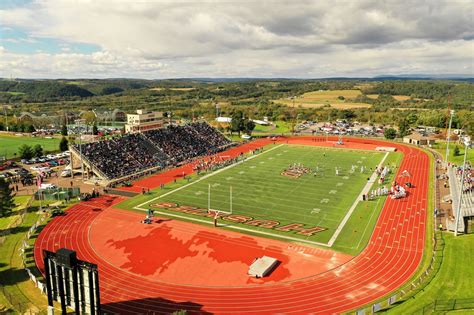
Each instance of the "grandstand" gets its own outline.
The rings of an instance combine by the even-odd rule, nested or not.
[[[84,166],[84,172],[87,178],[94,176],[98,177],[102,185],[107,186],[139,176],[155,172],[167,167],[173,167],[197,157],[217,153],[231,146],[232,142],[214,128],[204,122],[196,122],[184,125],[171,125],[165,128],[145,131],[140,133],[126,134],[120,137],[80,145],[75,144],[70,147],[73,167],[80,167],[82,158]]]
[[[451,196],[453,213],[454,218],[448,218],[446,221],[446,226],[448,230],[454,231],[456,220],[455,221],[456,212],[459,206],[459,196],[462,188],[461,205],[461,212],[458,229],[458,232],[465,233],[470,233],[474,232],[472,229],[474,218],[474,196],[472,192],[473,171],[469,168],[466,169],[465,179],[461,188],[461,168],[453,167],[449,167],[448,170],[449,183]]]

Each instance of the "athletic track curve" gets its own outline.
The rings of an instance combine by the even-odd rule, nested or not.
[[[345,147],[372,149],[376,146],[392,146],[405,155],[398,171],[407,170],[412,176],[410,180],[414,186],[406,198],[395,200],[388,198],[379,217],[367,247],[356,257],[333,270],[292,282],[262,286],[242,287],[196,287],[157,282],[135,275],[104,262],[94,251],[89,242],[89,232],[91,223],[100,211],[122,200],[121,197],[104,196],[75,206],[63,217],[53,219],[40,234],[35,244],[35,257],[38,267],[42,270],[43,249],[55,250],[60,247],[67,247],[76,250],[80,259],[97,263],[99,266],[102,309],[108,313],[169,313],[181,309],[185,309],[192,313],[249,314],[293,313],[298,314],[335,314],[354,309],[390,293],[405,283],[416,270],[422,258],[426,232],[428,183],[429,173],[429,158],[427,154],[416,148],[399,144],[370,139],[350,138],[345,140]],[[240,154],[241,149],[245,151],[268,144],[271,140],[258,140],[220,154],[226,156]],[[329,145],[325,141],[314,142],[312,137],[284,138],[277,141],[312,145]],[[153,188],[164,179],[157,175],[136,183],[141,186]],[[182,168],[189,171],[189,165]],[[183,172],[179,170],[175,174]]]

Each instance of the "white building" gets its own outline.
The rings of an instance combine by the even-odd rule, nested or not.
[[[163,127],[164,123],[163,112],[157,112],[142,110],[137,110],[137,114],[127,114],[127,123],[125,126],[125,130],[127,133],[132,132],[140,132],[150,130],[158,129]]]

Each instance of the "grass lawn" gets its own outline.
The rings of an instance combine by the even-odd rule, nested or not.
[[[47,306],[47,300],[39,291],[29,279],[27,274],[22,268],[23,266],[21,257],[18,255],[21,242],[25,239],[25,235],[29,228],[35,223],[38,218],[37,214],[33,212],[29,212],[25,216],[24,222],[20,226],[16,227],[13,233],[7,236],[4,243],[0,248],[0,282],[3,286],[4,292],[10,296],[9,300],[13,300],[13,306],[8,302],[2,292],[0,292],[0,310],[5,311],[13,309],[20,313],[25,313],[28,309],[33,313],[37,313],[41,310],[45,310]]]
[[[13,198],[16,206],[8,216],[4,217],[0,217],[0,231],[5,229],[9,227],[11,223],[18,219],[19,215],[18,216],[18,212],[26,207],[31,196],[18,196]]]
[[[37,137],[20,136],[0,134],[0,156],[6,156],[6,158],[12,158],[18,156],[18,149],[21,145],[26,144],[32,146],[39,144],[43,147],[43,152],[48,152],[59,151],[59,146],[60,138],[55,138],[49,139]]]
[[[449,156],[448,158],[449,162],[459,165],[462,165],[464,157],[465,150],[465,146],[460,144],[454,143],[451,141],[450,143]],[[445,141],[440,142],[438,139],[437,143],[432,146],[433,149],[437,151],[442,155],[443,159],[445,158],[447,142]],[[474,150],[469,148],[467,156],[467,160],[471,162],[471,165],[474,164]],[[460,151],[458,156],[454,156],[454,149],[457,145]]]
[[[256,125],[254,130],[253,132],[258,134],[262,133],[275,134],[287,133],[291,131],[291,123],[289,122],[281,121],[277,121],[275,122],[276,126],[271,125],[271,126]]]
[[[212,218],[206,217],[206,213],[199,215],[184,212],[171,206],[165,209],[156,205],[167,202],[200,208],[203,212],[208,206],[208,190],[211,185],[211,208],[230,212],[230,186],[232,186],[232,214],[244,216],[258,220],[271,220],[259,223],[267,223],[266,227],[250,225],[249,222],[232,222],[228,220],[220,219],[218,224],[253,234],[259,232],[271,237],[322,243],[327,243],[337,227],[364,187],[370,174],[369,169],[375,167],[382,160],[384,153],[364,151],[289,145],[267,147],[264,153],[244,162],[206,176],[194,177],[187,187],[184,182],[166,186],[164,190],[153,190],[153,200],[148,196],[139,196],[117,205],[121,208],[131,209],[141,204],[140,209],[153,208],[169,215],[178,215],[183,218],[197,221],[212,222]],[[339,250],[352,253],[361,249],[365,244],[365,239],[370,236],[371,228],[366,229],[366,225],[373,224],[379,213],[372,215],[374,211],[380,211],[382,200],[378,204],[358,211],[360,217],[371,214],[372,220],[359,219],[348,223],[350,227],[361,223],[360,231],[368,230],[363,237],[355,238],[348,236],[343,237],[357,244],[346,248],[339,246]],[[290,178],[280,174],[292,163],[301,163],[306,167],[319,170],[316,176],[312,174],[305,174],[298,178]],[[303,224],[305,228],[321,227],[325,230],[302,236],[294,231],[283,231],[277,229],[290,224]],[[367,168],[364,174],[358,170],[351,174],[351,165],[363,165]],[[398,154],[389,154],[389,163],[397,163],[399,158]],[[335,175],[335,166],[340,167],[340,176]]]
[[[41,215],[36,212],[39,208],[39,201],[33,201],[31,208],[25,216],[23,223],[14,228],[13,232],[6,237],[4,242],[0,247],[0,283],[2,286],[0,293],[0,313],[5,312],[9,314],[17,313],[32,314],[46,313],[47,305],[47,299],[34,284],[29,278],[23,267],[28,267],[37,278],[42,280],[42,275],[36,268],[33,251],[35,241],[40,232],[48,222],[48,219],[43,222],[27,241],[29,246],[25,251],[25,266],[19,254],[19,249],[23,241],[26,240],[26,234],[32,225],[37,222]],[[61,206],[62,210],[78,201],[75,201]],[[60,312],[60,306],[55,302],[55,311]],[[32,196],[24,196],[29,199]],[[9,296],[8,300],[5,295]],[[11,305],[10,301],[14,302]]]
[[[450,233],[444,233],[445,244],[442,263],[437,274],[425,288],[415,296],[401,304],[389,310],[388,313],[393,314],[413,314],[424,306],[431,303],[436,299],[440,300],[455,299],[472,299],[473,308],[469,310],[451,312],[458,314],[474,314],[474,267],[474,234],[461,236],[456,238]]]

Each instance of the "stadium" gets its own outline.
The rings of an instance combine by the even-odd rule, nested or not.
[[[82,159],[88,171],[100,176],[107,185],[101,195],[73,206],[66,215],[55,218],[43,229],[35,243],[34,256],[40,271],[45,272],[46,253],[68,248],[77,252],[77,258],[97,265],[101,311],[108,313],[127,312],[134,313],[186,311],[192,313],[337,313],[354,311],[394,292],[413,276],[422,258],[426,234],[428,200],[429,156],[424,151],[408,145],[366,138],[270,136],[239,144],[234,143],[205,122],[194,122],[183,125],[174,125],[74,147],[70,150],[77,162]],[[272,260],[267,265],[262,258]]]
[[[345,315],[386,314],[474,314],[474,114],[473,1],[103,1],[0,1],[0,314],[172,314],[341,314]]]

